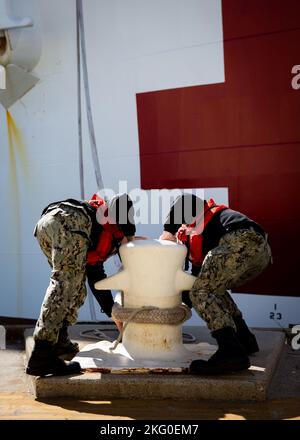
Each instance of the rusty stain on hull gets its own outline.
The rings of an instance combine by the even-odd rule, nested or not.
[[[17,278],[16,282],[17,294],[17,315],[22,317],[22,285],[20,277],[22,272],[21,249],[21,243],[22,239],[21,230],[20,195],[20,190],[18,182],[18,160],[20,162],[25,180],[28,180],[29,175],[28,171],[29,169],[25,146],[21,132],[9,111],[7,111],[6,114],[7,128],[9,152],[9,159],[10,181],[11,179],[10,188],[12,205],[12,223],[14,227],[14,241],[12,244],[12,250],[16,255],[16,270]]]
[[[8,136],[9,149],[11,162],[10,161],[10,165],[12,170],[12,175],[17,183],[17,158],[20,160],[23,170],[24,175],[26,179],[29,177],[28,169],[28,162],[25,145],[22,134],[19,128],[16,124],[10,112],[8,110],[6,113]]]

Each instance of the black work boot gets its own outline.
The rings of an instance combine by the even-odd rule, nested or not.
[[[194,360],[190,365],[189,371],[191,374],[206,375],[215,375],[248,369],[250,366],[250,362],[246,352],[242,345],[240,344],[233,327],[226,327],[212,332],[212,336],[217,340],[219,348],[216,352],[208,361],[200,360]]]
[[[78,343],[73,343],[70,339],[68,333],[68,323],[65,319],[61,328],[59,334],[57,342],[54,346],[54,350],[56,355],[58,356],[65,355],[74,355],[79,352],[79,347]]]
[[[236,326],[236,331],[239,341],[243,346],[248,354],[252,354],[258,352],[259,348],[255,335],[251,333],[246,323],[243,318],[239,317],[234,317],[234,322]]]
[[[37,376],[44,376],[49,374],[56,375],[64,375],[77,374],[81,372],[81,368],[79,362],[72,362],[66,363],[55,354],[54,349],[54,345],[48,341],[44,340],[36,340],[35,345],[30,358],[28,364],[26,371],[27,374]]]

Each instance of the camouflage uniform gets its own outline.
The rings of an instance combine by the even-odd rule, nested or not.
[[[210,251],[205,258],[199,275],[190,293],[190,298],[194,308],[201,318],[206,321],[208,328],[212,331],[218,330],[226,326],[230,326],[236,329],[233,318],[238,317],[242,317],[242,313],[226,290],[241,286],[261,273],[268,265],[271,259],[271,251],[266,239],[261,235],[250,228],[237,230],[226,234],[220,239],[219,245]]]
[[[89,239],[91,231],[91,221],[88,216],[84,214],[83,210],[59,203],[58,207],[43,215],[36,226],[35,233],[43,252],[46,256],[52,268],[50,283],[45,296],[41,309],[40,314],[34,333],[34,339],[43,340],[56,343],[59,331],[65,319],[71,325],[75,323],[77,319],[78,310],[85,300],[86,294],[86,288],[85,284],[86,274],[85,268],[86,264],[86,255],[90,243]]]

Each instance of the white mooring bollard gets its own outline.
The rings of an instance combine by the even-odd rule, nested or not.
[[[135,240],[120,247],[120,254],[124,269],[115,275],[95,284],[96,289],[111,289],[122,290],[124,294],[124,308],[135,309],[157,307],[162,311],[181,306],[181,291],[190,289],[196,279],[182,270],[186,254],[186,248],[182,245],[170,241],[152,240]],[[138,322],[129,321],[126,325],[123,335],[122,342],[127,351],[133,359],[168,360],[182,359],[191,353],[182,345],[182,322],[177,325],[164,323],[160,324],[154,323]]]
[[[216,347],[204,342],[184,345],[182,341],[182,324],[190,315],[189,309],[182,305],[181,294],[183,290],[190,290],[196,278],[183,271],[183,266],[187,251],[185,246],[170,241],[152,240],[135,240],[121,246],[119,250],[123,265],[123,270],[114,275],[96,283],[95,287],[100,290],[112,289],[123,291],[123,307],[118,304],[113,307],[113,316],[124,324],[121,344],[107,340],[103,340],[93,344],[86,345],[76,356],[73,360],[78,361],[83,369],[117,372],[137,372],[160,371],[181,372],[186,370],[192,360],[203,356],[208,357],[215,351]],[[121,319],[117,316],[123,316],[127,318]]]

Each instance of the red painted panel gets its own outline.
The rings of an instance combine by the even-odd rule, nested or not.
[[[299,28],[300,5],[298,0],[222,0],[223,10],[224,40],[235,38],[244,38],[248,36],[264,34],[275,32],[282,32],[283,30]]]
[[[137,94],[142,188],[208,187],[229,186],[230,206],[245,213],[262,224],[269,233],[274,256],[274,265],[250,285],[242,288],[243,292],[251,292],[284,295],[299,295],[297,281],[300,241],[296,228],[299,223],[300,213],[299,201],[300,197],[300,90],[293,90],[291,86],[291,70],[293,65],[300,64],[299,53],[300,29],[300,2],[296,0],[242,0],[223,0],[224,49],[226,82],[222,84],[192,87],[156,92]]]

